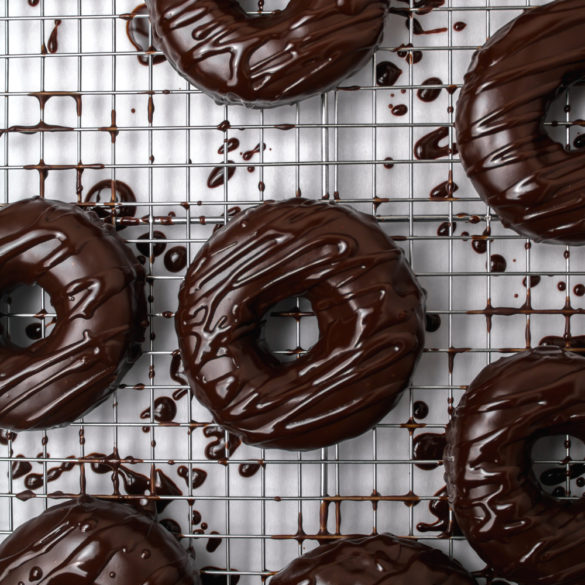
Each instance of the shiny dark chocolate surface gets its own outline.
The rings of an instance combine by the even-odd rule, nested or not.
[[[585,440],[585,389],[582,372],[585,366],[585,359],[573,353],[552,347],[540,347],[498,361],[486,367],[472,383],[456,409],[448,430],[444,460],[449,497],[457,522],[472,546],[497,575],[525,585],[575,585],[585,583],[585,563],[583,552],[585,541],[585,502],[557,501],[542,490],[532,470],[531,449],[537,439],[543,436],[568,433]]]
[[[341,540],[321,546],[295,560],[272,579],[271,585],[354,585],[474,585],[475,581],[456,561],[452,561],[440,551],[410,540],[400,539],[387,533],[375,536]]]
[[[217,231],[199,252],[190,267],[180,293],[176,324],[185,371],[196,397],[211,410],[217,422],[250,444],[289,449],[313,449],[361,434],[381,419],[394,405],[409,379],[424,345],[424,296],[403,254],[371,216],[327,202],[294,199],[277,202],[269,202],[236,215],[226,227]],[[296,294],[309,298],[318,320],[320,339],[307,354],[291,363],[281,364],[259,342],[263,317],[274,304]]]
[[[0,291],[5,294],[20,284],[31,285],[36,283],[48,293],[57,314],[56,326],[48,337],[37,341],[27,348],[15,347],[6,336],[2,339],[0,349],[0,427],[15,430],[43,428],[63,425],[74,421],[106,398],[117,386],[120,379],[140,354],[146,320],[143,269],[129,249],[112,228],[94,214],[67,203],[34,198],[13,203],[0,211]]]
[[[71,500],[53,507],[21,526],[0,545],[0,585],[11,585],[35,583],[51,585],[96,585],[100,584],[123,585],[199,585],[199,578],[191,558],[174,537],[155,520],[127,505],[84,497],[78,501]]]
[[[146,0],[156,44],[165,54],[176,70],[190,82],[212,96],[217,103],[242,104],[259,108],[294,103],[333,88],[367,63],[381,39],[389,0],[291,0],[285,9],[268,15],[252,16],[247,14],[236,0]]]
[[[464,168],[481,197],[494,209],[505,225],[534,240],[562,244],[585,244],[585,152],[567,151],[546,134],[544,120],[548,107],[561,90],[585,75],[585,44],[582,37],[585,24],[585,3],[581,0],[559,0],[527,11],[499,31],[475,54],[458,102],[456,119],[457,143]]]

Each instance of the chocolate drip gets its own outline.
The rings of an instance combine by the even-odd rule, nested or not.
[[[387,61],[384,61],[377,64],[376,69],[376,81],[378,86],[388,87],[395,85],[402,72],[402,71],[398,66],[391,62]]]
[[[262,146],[258,144],[251,150],[247,151],[243,153],[242,158],[246,161],[250,161],[253,157],[254,155],[266,150],[266,144],[263,143]]]
[[[72,500],[53,507],[21,526],[0,545],[0,581],[8,583],[22,583],[49,582],[64,585],[78,585],[82,583],[107,583],[114,585],[197,585],[199,580],[192,558],[159,523],[125,505],[84,497],[77,501]]]
[[[91,164],[83,164],[81,161],[75,165],[68,164],[56,165],[52,165],[46,164],[44,160],[40,159],[39,163],[35,164],[24,165],[22,169],[29,170],[36,170],[39,174],[40,182],[39,193],[40,197],[44,197],[45,191],[45,183],[50,170],[76,170],[77,176],[77,194],[81,194],[81,177],[85,169],[95,169],[100,170],[105,168],[103,164],[99,163]]]
[[[55,97],[70,97],[75,100],[76,104],[77,116],[81,116],[82,112],[82,94],[76,92],[54,91],[41,91],[37,92],[32,92],[27,95],[34,97],[39,101],[40,109],[44,111],[46,103],[52,98]]]
[[[155,42],[150,43],[150,29],[148,19],[140,15],[148,15],[147,4],[139,4],[127,17],[126,32],[129,40],[134,47],[143,54],[137,56],[139,63],[147,67],[151,61],[154,66],[165,61],[165,56],[161,54],[155,54],[158,50]]]
[[[261,16],[249,16],[236,0],[177,0],[169,4],[168,0],[147,0],[156,45],[160,47],[180,74],[209,94],[219,103],[242,104],[254,107],[269,107],[293,103],[331,89],[358,70],[368,62],[381,39],[388,0],[356,0],[341,3],[328,0],[314,0],[309,3],[293,0],[284,10]]]
[[[120,205],[118,204],[127,202],[132,203],[136,202],[136,197],[133,191],[126,183],[116,180],[104,180],[97,183],[90,188],[84,200],[85,203],[101,203],[104,205],[96,206],[92,206],[91,210],[95,212],[99,217],[108,222],[115,224],[118,230],[125,229],[123,223],[116,224],[115,218],[122,217],[134,217],[136,213],[136,207]]]
[[[527,11],[499,31],[475,54],[458,102],[456,121],[457,139],[464,168],[481,197],[496,211],[505,226],[535,240],[561,244],[585,244],[585,152],[567,151],[548,136],[543,123],[548,107],[561,90],[585,75],[585,46],[582,41],[582,32],[585,21],[585,6],[581,0],[557,0]]]
[[[456,148],[454,144],[450,147],[448,144],[444,146],[440,146],[440,142],[449,136],[449,128],[446,126],[440,127],[424,136],[416,142],[414,149],[415,157],[420,160],[434,160],[457,152]]]
[[[176,246],[166,251],[164,258],[164,265],[168,271],[176,273],[182,271],[185,267],[187,263],[187,251],[185,246]]]
[[[162,232],[155,230],[152,235],[148,232],[138,237],[139,240],[152,240],[152,243],[149,242],[145,243],[137,243],[136,246],[140,253],[147,257],[151,256],[151,245],[152,247],[152,256],[155,258],[163,254],[167,245],[164,241],[167,237]]]
[[[226,439],[226,432],[224,429],[211,426],[203,428],[203,433],[205,437],[214,439],[206,445],[205,452],[207,459],[221,462],[225,462],[238,448],[241,444],[241,440],[233,433],[227,432],[227,442]]]
[[[416,401],[413,405],[413,417],[420,419],[424,419],[428,416],[429,408],[427,404],[423,401]],[[441,456],[442,458],[442,453]]]
[[[168,397],[157,397],[154,402],[154,413],[153,417],[156,422],[163,423],[169,423],[173,421],[177,413],[177,408],[174,401]],[[140,415],[140,419],[151,419],[151,409],[147,407]]]
[[[436,100],[439,96],[443,88],[437,87],[423,87],[418,89],[417,94],[418,98],[424,102],[432,102]],[[422,82],[422,86],[433,86],[442,85],[443,83],[438,77],[432,77]]]
[[[231,152],[237,149],[240,145],[240,141],[237,138],[233,137],[232,138],[226,139],[222,145],[218,150],[218,154],[223,154]]]
[[[249,443],[274,447],[309,449],[360,434],[378,421],[394,405],[409,378],[423,346],[424,297],[400,249],[381,231],[374,218],[348,208],[324,202],[293,199],[267,203],[237,215],[226,227],[217,231],[194,259],[181,290],[176,322],[186,374],[197,398],[212,411],[216,421]],[[275,360],[259,342],[262,318],[274,304],[297,293],[310,299],[319,323],[320,339],[307,356],[285,365]]]
[[[321,585],[359,583],[361,585],[378,585],[384,583],[395,585],[425,584],[450,585],[473,585],[474,581],[459,564],[437,550],[411,540],[400,539],[389,534],[338,540],[331,543],[323,545],[296,559],[272,579],[272,585]]]
[[[507,265],[506,259],[502,256],[498,254],[494,254],[490,256],[490,272],[502,273],[506,271]]]
[[[445,446],[445,434],[424,433],[415,436],[413,442],[413,458],[415,461],[426,460],[437,460],[437,463],[415,463],[417,467],[424,470],[431,470],[438,467],[443,458],[443,453]]]
[[[36,125],[15,125],[5,129],[0,129],[0,136],[6,133],[13,133],[32,134],[50,132],[64,132],[71,131],[73,128],[59,125],[48,124],[43,121],[39,121]]]
[[[567,585],[582,582],[585,578],[582,550],[584,544],[585,506],[583,502],[559,502],[544,493],[532,471],[531,447],[539,437],[565,433],[584,439],[585,410],[582,377],[585,360],[573,353],[550,347],[541,347],[497,361],[485,368],[470,386],[456,410],[448,429],[445,465],[450,502],[462,531],[478,553],[499,575],[522,584]]]
[[[441,319],[440,315],[436,314],[427,314],[426,319],[425,330],[428,332],[435,332],[440,328],[441,324]]]
[[[0,290],[6,291],[18,284],[37,284],[48,292],[58,315],[57,323],[50,336],[23,350],[5,343],[0,346],[0,360],[3,364],[0,379],[0,423],[4,428],[18,429],[45,428],[66,424],[76,419],[105,399],[117,386],[120,379],[140,354],[140,347],[146,322],[144,291],[144,273],[129,250],[112,229],[92,214],[65,203],[34,198],[10,204],[0,212]]]
[[[54,20],[54,27],[49,37],[47,44],[47,48],[49,53],[56,53],[58,50],[58,31],[59,27],[63,22],[60,20]]]
[[[212,169],[208,178],[207,183],[208,188],[213,189],[221,186],[225,184],[226,176],[225,169],[227,169],[227,179],[228,181],[232,178],[235,173],[237,168],[234,164],[235,161],[229,160],[226,167],[219,166]]]

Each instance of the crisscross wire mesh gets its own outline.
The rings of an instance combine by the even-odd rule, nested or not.
[[[420,434],[441,434],[465,386],[484,365],[506,353],[536,345],[545,336],[579,335],[583,323],[585,266],[576,250],[532,244],[503,227],[477,196],[457,160],[453,122],[458,91],[474,48],[531,3],[514,0],[446,0],[427,14],[416,0],[394,0],[384,40],[369,66],[334,91],[290,107],[259,111],[217,105],[179,77],[167,63],[155,64],[157,53],[135,50],[125,31],[136,2],[125,0],[6,0],[0,9],[0,117],[3,127],[44,123],[66,127],[58,131],[5,132],[0,141],[0,200],[5,204],[35,194],[81,203],[93,185],[102,180],[123,180],[136,194],[134,219],[115,218],[131,248],[143,255],[148,277],[150,326],[144,354],[112,398],[68,428],[0,436],[0,536],[7,536],[20,524],[62,498],[86,492],[102,497],[165,502],[161,516],[195,551],[206,582],[258,583],[319,542],[351,534],[388,531],[439,547],[485,578],[483,567],[462,536],[450,532],[440,461],[427,461],[429,469],[418,468],[415,450]],[[242,445],[214,426],[209,414],[189,397],[177,366],[173,321],[177,292],[186,268],[174,273],[163,260],[170,249],[184,246],[188,265],[203,242],[239,208],[298,195],[328,199],[372,213],[405,250],[428,295],[429,331],[423,358],[399,405],[372,432],[322,451],[299,453],[260,450]],[[302,357],[317,334],[310,306],[302,299],[290,299],[273,312],[274,352],[286,358]],[[48,296],[39,289],[3,297],[4,326],[17,339],[31,325],[39,335],[49,335],[54,314]],[[579,133],[579,86],[553,107],[548,120],[559,141],[570,144]],[[583,455],[576,442],[552,441],[534,469],[564,468]],[[445,156],[423,161],[414,154],[418,140],[444,127]],[[381,64],[390,60],[402,73],[390,87],[377,84]],[[578,478],[568,476],[559,484],[564,498],[580,495]],[[148,489],[131,494],[138,473],[147,478]],[[157,479],[157,469],[179,489],[165,491]],[[433,102],[420,100],[420,89],[440,89]],[[487,318],[494,307],[515,308],[505,316],[494,313],[489,330]],[[284,7],[285,2],[265,2],[264,12]],[[567,318],[566,297],[575,311]],[[207,186],[211,172],[219,186]]]

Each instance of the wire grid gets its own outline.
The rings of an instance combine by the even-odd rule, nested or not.
[[[90,472],[91,452],[117,452],[125,465],[148,476],[152,467],[163,470],[178,483],[177,466],[188,465],[187,487],[181,485],[183,495],[146,497],[172,501],[163,515],[179,523],[183,538],[194,546],[204,575],[234,583],[258,583],[319,542],[348,534],[389,531],[435,545],[477,572],[484,568],[462,537],[419,530],[419,523],[434,521],[426,505],[441,498],[442,466],[431,472],[416,468],[412,449],[418,433],[442,433],[452,407],[475,374],[490,360],[537,343],[545,335],[563,336],[566,320],[563,311],[567,294],[575,311],[570,320],[572,334],[578,333],[585,303],[572,290],[585,276],[583,261],[569,249],[532,244],[503,227],[478,198],[454,155],[428,161],[413,156],[415,141],[436,128],[447,127],[452,150],[454,106],[472,51],[496,30],[531,3],[514,0],[448,0],[429,14],[420,14],[415,1],[392,3],[420,20],[425,29],[445,28],[437,34],[418,35],[396,14],[390,15],[384,41],[369,67],[344,83],[344,88],[291,107],[259,111],[217,105],[181,79],[167,64],[153,66],[153,54],[144,53],[148,67],[137,64],[137,53],[126,38],[124,18],[136,5],[129,0],[40,0],[35,8],[23,0],[6,0],[0,22],[4,46],[0,61],[4,69],[1,110],[4,126],[38,122],[39,107],[29,92],[57,89],[81,94],[83,113],[71,120],[72,98],[51,98],[39,115],[72,128],[70,133],[3,134],[2,201],[7,203],[39,192],[41,173],[24,167],[42,162],[72,167],[83,161],[83,196],[99,178],[122,179],[134,188],[141,225],[120,232],[132,248],[139,243],[150,246],[147,260],[150,328],[144,355],[111,400],[69,428],[22,434],[0,446],[0,535],[4,536],[65,494],[79,494],[83,480],[90,494],[112,498],[111,480]],[[424,357],[399,405],[367,435],[321,451],[298,453],[260,450],[244,446],[227,451],[227,461],[210,461],[203,452],[210,439],[201,431],[214,428],[208,412],[185,397],[176,401],[178,411],[172,426],[154,420],[155,399],[184,388],[166,374],[177,342],[171,327],[177,289],[185,273],[170,274],[155,255],[156,231],[165,233],[167,247],[186,245],[188,264],[215,227],[228,222],[231,208],[258,204],[262,199],[299,196],[330,199],[375,214],[382,227],[402,245],[428,294],[428,313],[442,318],[440,330],[428,334]],[[315,323],[298,315],[287,328],[280,325],[290,312],[310,313],[310,308],[298,298],[280,309],[274,319],[285,332],[273,351],[284,358],[302,356],[315,336]],[[571,143],[577,131],[570,121],[578,118],[577,87],[552,108],[548,126],[561,142]],[[13,328],[33,321],[40,308],[47,313],[40,322],[43,336],[53,315],[46,293],[36,291],[33,302],[15,298],[7,311]],[[75,202],[76,168],[50,170],[44,186],[46,196]],[[534,469],[563,465],[584,455],[577,443],[554,440]],[[225,149],[218,159],[216,148],[233,136],[252,146],[268,143],[248,162]],[[13,465],[29,462],[42,478],[42,488],[23,493],[22,478],[13,478]],[[376,65],[389,59],[404,71],[392,88],[376,86]],[[440,77],[441,98],[431,104],[421,103],[416,94],[429,77]],[[429,190],[451,177],[460,190],[444,200],[431,200]],[[56,20],[62,20],[57,53],[40,54]],[[493,317],[491,330],[485,328],[488,299],[492,307],[516,307],[518,314]],[[205,186],[207,174],[216,166],[223,170],[224,185],[212,191]],[[50,469],[68,461],[80,464],[51,484]],[[490,256],[504,254],[509,268],[503,273],[490,272]],[[414,402],[423,400],[431,407],[425,420],[413,418]],[[237,471],[240,465],[260,463],[258,474],[244,479]],[[388,104],[405,103],[409,115],[393,117]],[[567,472],[566,495],[572,497],[579,490]],[[193,488],[197,468],[207,472],[206,482]],[[194,509],[200,511],[208,527],[191,521]],[[486,252],[477,255],[472,243],[485,242]],[[437,227],[447,222],[448,235],[437,236]],[[146,419],[140,418],[138,404],[151,410]],[[282,6],[284,2],[267,2],[265,12]],[[453,30],[459,20],[468,24],[462,32]],[[423,57],[417,64],[410,57],[420,51]],[[232,125],[217,131],[224,119]]]

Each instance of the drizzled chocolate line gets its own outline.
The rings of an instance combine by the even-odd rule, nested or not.
[[[189,81],[209,94],[219,103],[242,104],[259,108],[294,103],[333,88],[368,62],[381,39],[388,0],[353,0],[349,2],[334,0],[292,0],[284,10],[267,15],[253,17],[247,14],[236,0],[147,0],[155,43],[165,54],[175,69]]]
[[[395,403],[409,379],[424,344],[424,294],[418,286],[401,250],[382,232],[373,217],[328,203],[294,199],[277,203],[270,202],[237,215],[226,227],[217,231],[199,253],[190,268],[180,294],[176,323],[186,375],[197,398],[212,411],[217,422],[251,444],[292,449],[309,449],[333,443],[360,434],[377,422]],[[306,296],[311,302],[319,323],[320,339],[306,356],[283,366],[258,343],[263,315],[276,303],[296,294]]]
[[[37,284],[49,294],[58,317],[51,335],[22,350],[13,346],[6,338],[0,347],[0,426],[11,429],[47,428],[72,422],[106,398],[139,355],[146,319],[144,292],[144,271],[116,233],[93,214],[66,203],[34,198],[13,203],[0,211],[0,291],[7,291],[19,284]]]
[[[458,101],[456,118],[457,142],[464,167],[479,194],[498,214],[504,225],[534,240],[562,244],[585,244],[585,153],[578,151],[567,152],[549,137],[544,129],[544,119],[549,105],[563,88],[585,75],[585,47],[582,36],[585,19],[585,4],[580,0],[558,0],[526,12],[496,33],[474,56]]]

